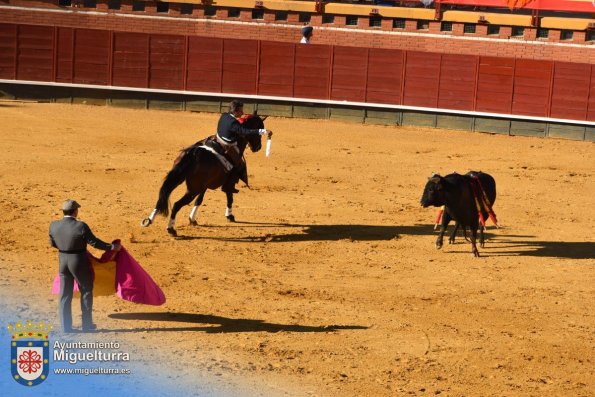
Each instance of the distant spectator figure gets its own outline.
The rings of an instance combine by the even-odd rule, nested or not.
[[[301,30],[302,36],[303,36],[300,42],[300,43],[305,44],[309,44],[313,33],[313,27],[311,26],[304,26]]]

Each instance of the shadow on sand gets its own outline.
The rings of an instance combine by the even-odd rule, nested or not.
[[[211,240],[231,242],[294,242],[350,240],[357,241],[386,241],[398,238],[402,235],[428,236],[428,244],[432,244],[437,233],[430,224],[403,225],[363,225],[359,224],[319,225],[276,223],[236,222],[233,227],[237,227],[248,230],[248,235],[243,237],[179,236],[178,240]],[[504,234],[500,231],[486,232],[486,249],[480,249],[481,256],[525,256],[548,257],[575,259],[595,259],[595,242],[585,242],[536,241],[531,239],[536,236],[524,235]],[[457,245],[465,241],[461,231],[457,237]],[[227,228],[231,226],[206,225],[205,228]],[[261,233],[250,233],[249,229],[260,229]]]
[[[572,242],[550,241],[543,241],[531,240],[536,236],[524,235],[504,234],[492,233],[488,232],[486,235],[486,245],[485,249],[480,249],[480,254],[487,257],[492,256],[522,256],[545,257],[573,259],[595,259],[595,242]],[[456,245],[466,241],[461,237],[457,236]]]
[[[494,240],[493,246],[488,255],[493,254],[515,256],[523,256],[546,257],[574,259],[595,259],[595,243],[591,242],[570,242],[548,241],[531,241],[516,239],[509,236],[505,236]],[[501,251],[495,251],[502,248],[507,248],[513,250]]]
[[[200,324],[210,324],[216,326],[198,326],[166,327],[98,330],[98,332],[141,332],[146,331],[153,332],[176,331],[195,331],[211,333],[267,332],[271,333],[282,332],[333,332],[339,330],[363,330],[369,328],[365,326],[348,325],[310,326],[287,324],[280,324],[268,323],[262,320],[246,319],[236,319],[210,315],[187,313],[178,313],[167,312],[163,313],[132,313],[110,314],[110,318],[121,320],[148,321],[181,323]]]
[[[274,223],[235,222],[236,226],[243,228],[271,228],[271,233],[262,233],[240,237],[211,237],[179,236],[178,239],[183,240],[206,239],[221,241],[236,242],[293,242],[316,241],[335,241],[347,239],[357,241],[378,241],[395,239],[402,235],[432,235],[433,225],[421,225],[403,226],[346,224],[342,225],[309,225]],[[285,229],[280,231],[277,229]]]

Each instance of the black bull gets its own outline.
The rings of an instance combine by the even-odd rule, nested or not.
[[[468,227],[471,231],[472,254],[479,256],[476,244],[477,230],[480,225],[477,201],[481,202],[474,194],[473,184],[475,176],[481,184],[475,184],[482,187],[491,206],[495,203],[496,195],[496,186],[494,178],[488,174],[472,171],[464,175],[454,173],[443,177],[439,175],[433,175],[426,184],[421,201],[422,207],[434,206],[438,207],[445,206],[439,233],[435,246],[439,249],[443,246],[443,237],[450,220],[454,219],[456,223],[455,228],[449,238],[449,243],[453,243],[458,226],[462,226],[464,231]],[[484,230],[483,225],[480,230],[480,246],[484,247]],[[483,219],[488,219],[488,209],[480,205]]]

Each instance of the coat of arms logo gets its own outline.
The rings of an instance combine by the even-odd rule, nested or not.
[[[49,336],[52,326],[42,322],[36,323],[28,321],[24,324],[18,321],[15,325],[9,324],[8,329],[12,335],[11,342],[11,371],[13,379],[24,386],[34,386],[39,384],[45,380],[49,373]]]

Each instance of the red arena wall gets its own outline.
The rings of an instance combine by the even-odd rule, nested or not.
[[[411,51],[392,49],[300,44],[267,41],[104,30],[0,23],[0,79],[87,85],[262,96],[316,100],[344,101],[503,114],[508,114],[582,121],[595,121],[595,65],[553,61]]]
[[[469,24],[453,23],[446,34],[441,21],[420,21],[403,19],[397,25],[391,18],[381,18],[379,27],[368,27],[371,16],[358,16],[358,26],[346,26],[346,16],[335,15],[332,24],[319,13],[309,13],[310,24],[315,27],[314,45],[300,45],[301,13],[287,11],[285,20],[279,22],[275,11],[263,10],[257,15],[250,9],[212,8],[192,3],[191,14],[178,3],[168,3],[166,14],[152,1],[143,2],[144,11],[132,11],[132,1],[122,1],[118,10],[109,10],[107,0],[92,2],[73,0],[68,7],[58,6],[58,0],[0,0],[0,78],[9,83],[76,85],[92,88],[112,87],[122,90],[154,90],[179,94],[253,96],[274,101],[306,102],[386,108],[407,108],[412,111],[456,113],[488,117],[508,115],[521,119],[592,125],[595,120],[595,53],[589,29],[574,32],[572,40],[561,40],[549,30],[548,40],[536,39],[536,28],[523,27],[523,37],[512,39],[513,26],[501,26],[497,38],[487,34],[487,25],[474,24],[475,34],[467,34]],[[74,7],[82,4],[92,4],[94,8]]]

